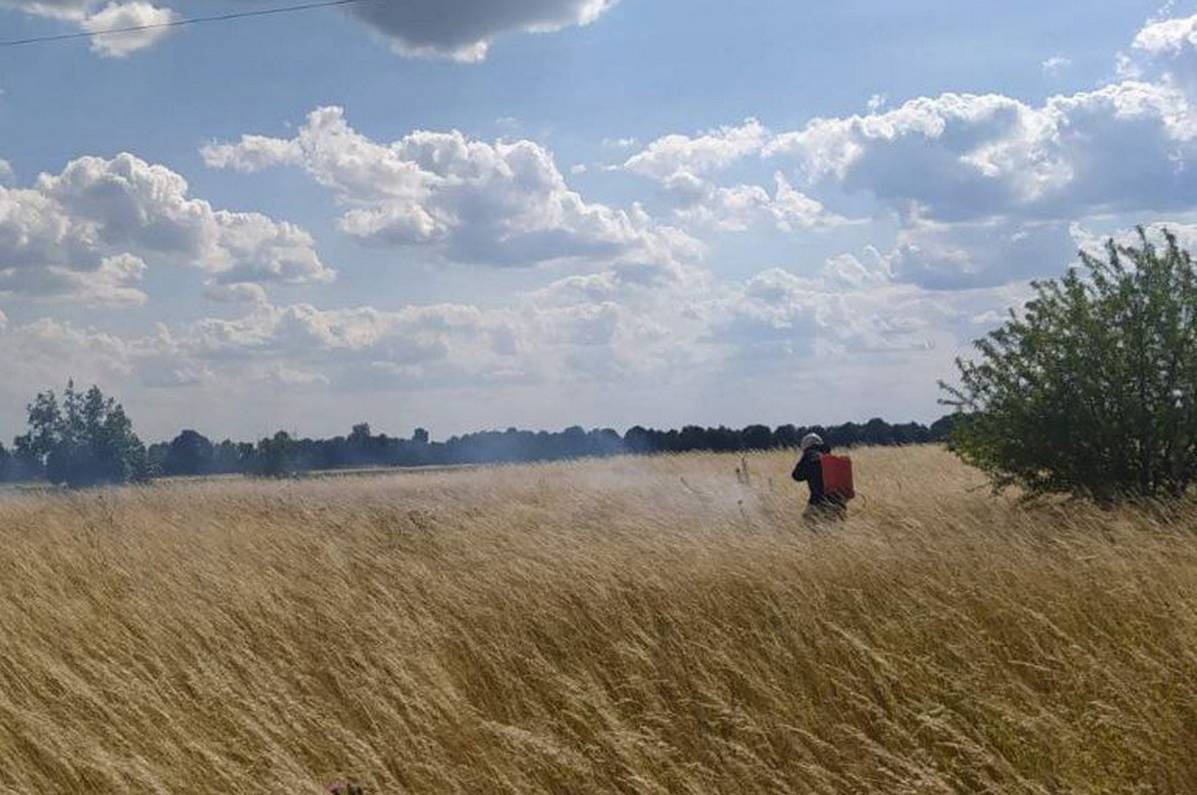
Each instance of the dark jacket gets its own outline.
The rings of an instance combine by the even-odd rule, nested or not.
[[[792,476],[795,481],[808,483],[810,490],[809,505],[822,505],[833,501],[825,492],[822,473],[821,456],[830,453],[831,449],[828,444],[810,447],[804,452],[793,471]]]

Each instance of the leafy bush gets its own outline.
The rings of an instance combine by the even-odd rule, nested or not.
[[[940,383],[960,415],[952,434],[955,452],[990,475],[996,488],[1019,486],[1029,495],[1064,493],[1108,502],[1123,498],[1148,498],[1181,495],[1197,476],[1197,276],[1191,256],[1180,248],[1174,235],[1164,231],[1165,246],[1159,248],[1140,228],[1138,246],[1121,246],[1109,240],[1104,260],[1081,251],[1082,265],[1061,279],[1034,283],[1036,297],[1002,326],[975,343],[980,361],[956,360],[961,380],[955,387]]]

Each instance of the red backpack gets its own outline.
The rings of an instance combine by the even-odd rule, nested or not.
[[[827,495],[838,497],[845,501],[853,499],[855,495],[853,480],[853,472],[851,459],[846,456],[838,456],[830,454],[823,454],[820,458],[822,472],[824,491]]]

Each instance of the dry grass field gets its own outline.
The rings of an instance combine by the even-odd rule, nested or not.
[[[939,449],[857,451],[858,500],[848,523],[814,534],[799,519],[806,490],[788,482],[789,454],[751,456],[749,485],[736,481],[737,457],[703,455],[285,483],[216,482],[58,496],[14,495],[0,500],[0,793],[320,793],[335,781],[354,781],[367,793],[702,793],[1197,792],[1197,511],[1172,517],[1062,505],[1027,510],[978,488],[979,478]]]

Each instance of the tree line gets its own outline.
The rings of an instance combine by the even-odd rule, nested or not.
[[[611,428],[589,430],[576,426],[557,432],[516,430],[477,432],[434,442],[426,429],[418,428],[409,439],[374,433],[368,423],[355,424],[348,435],[322,439],[298,438],[284,430],[255,442],[227,440],[215,442],[194,430],[184,430],[170,441],[144,446],[121,406],[94,386],[82,393],[70,382],[61,397],[52,391],[40,393],[27,408],[29,431],[15,439],[11,451],[0,444],[0,481],[44,481],[76,487],[110,483],[139,482],[161,477],[237,474],[277,477],[311,471],[382,467],[410,467],[547,461],[632,454],[678,453],[699,451],[734,452],[795,447],[807,432],[818,432],[834,446],[915,444],[946,440],[953,421],[948,416],[929,426],[917,423],[891,424],[881,419],[832,426],[752,425],[742,428],[686,426],[678,430],[660,430],[636,426],[622,434]]]

